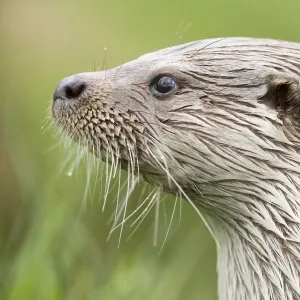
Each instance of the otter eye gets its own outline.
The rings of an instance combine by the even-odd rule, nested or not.
[[[174,90],[176,86],[176,82],[175,81],[172,77],[165,75],[163,76],[157,77],[152,84],[152,89],[154,92],[154,94],[161,95],[161,96],[166,95],[170,93]]]

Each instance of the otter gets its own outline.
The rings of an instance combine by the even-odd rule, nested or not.
[[[86,143],[95,156],[116,162],[131,172],[139,172],[145,180],[173,194],[180,194],[205,215],[205,221],[216,242],[218,255],[218,292],[220,300],[300,299],[300,82],[300,43],[263,39],[241,38],[223,38],[198,41],[168,48],[144,55],[135,60],[106,71],[77,74],[62,80],[54,93],[52,109],[54,119],[60,128],[77,141]]]

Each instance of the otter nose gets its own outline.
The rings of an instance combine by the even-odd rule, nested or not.
[[[82,79],[74,77],[69,77],[62,80],[57,87],[53,97],[54,100],[58,99],[67,100],[74,100],[78,98],[83,94],[87,87],[87,84]]]

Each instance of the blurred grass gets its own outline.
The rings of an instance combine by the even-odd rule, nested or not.
[[[1,93],[0,126],[0,299],[18,300],[35,299],[43,300],[78,299],[142,299],[146,300],[167,299],[216,299],[215,245],[197,216],[185,202],[183,216],[180,227],[176,217],[162,253],[158,255],[168,224],[164,224],[164,218],[160,219],[159,247],[152,247],[154,215],[150,215],[129,241],[125,244],[125,238],[132,231],[126,226],[125,235],[118,250],[118,233],[114,234],[110,242],[105,242],[110,229],[107,224],[114,207],[115,190],[110,193],[106,213],[101,212],[101,199],[89,197],[86,209],[82,214],[81,209],[86,180],[85,165],[81,166],[75,176],[66,176],[67,170],[58,175],[61,166],[68,153],[61,147],[52,148],[60,139],[53,136],[54,130],[46,131],[42,129],[53,92],[60,79],[74,73],[94,70],[94,61],[98,69],[104,64],[109,68],[130,60],[144,53],[175,44],[203,38],[221,36],[248,36],[267,37],[299,41],[298,12],[300,8],[300,1],[255,1],[245,0],[209,1],[155,0],[146,2],[135,0],[100,1],[92,0],[83,1],[1,0],[0,5],[0,89]],[[169,218],[174,199],[169,196],[165,201]],[[140,186],[129,201],[133,206],[138,202]],[[179,32],[184,32],[189,23],[192,23],[182,37]],[[95,194],[99,196],[100,190],[98,185]]]

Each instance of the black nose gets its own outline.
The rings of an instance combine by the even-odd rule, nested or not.
[[[67,100],[71,100],[79,98],[84,92],[86,90],[87,86],[85,82],[78,78],[72,76],[64,79],[59,83],[58,87],[57,87],[53,97],[54,100],[58,99]]]

